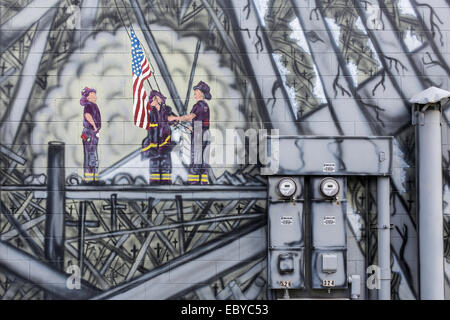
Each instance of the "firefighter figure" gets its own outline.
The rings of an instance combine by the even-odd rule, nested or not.
[[[208,184],[209,180],[208,176],[209,164],[209,146],[210,142],[209,135],[209,126],[210,112],[209,107],[205,100],[210,100],[212,97],[210,93],[210,87],[205,82],[201,81],[194,87],[193,86],[195,103],[189,115],[186,115],[173,118],[178,121],[192,121],[191,132],[191,162],[188,177],[188,184],[194,185],[197,184]]]
[[[147,126],[148,134],[142,144],[142,156],[145,158],[149,158],[150,162],[149,171],[150,169],[150,177],[149,181],[150,185],[165,185],[172,184],[172,169],[171,152],[174,146],[171,140],[171,133],[170,124],[175,118],[170,107],[165,105],[166,97],[156,90],[151,90],[149,97],[150,104],[149,111],[149,122]]]
[[[80,105],[84,107],[83,120],[83,128],[81,137],[82,139],[84,150],[84,184],[103,184],[103,182],[98,181],[98,169],[99,165],[97,149],[99,138],[99,132],[101,128],[101,116],[100,111],[96,103],[97,99],[96,90],[91,88],[86,87],[81,91],[82,96],[80,100]]]

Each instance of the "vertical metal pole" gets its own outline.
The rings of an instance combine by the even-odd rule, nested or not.
[[[44,245],[45,257],[49,263],[59,270],[64,270],[64,254],[65,232],[65,217],[64,213],[65,207],[65,158],[64,153],[65,143],[53,141],[49,142],[48,155],[47,178],[48,178],[47,187],[46,219],[45,222],[45,240]]]
[[[184,224],[183,226],[184,221],[183,206],[182,198],[179,194],[174,197],[176,198],[177,214],[177,218],[181,225],[179,229],[179,241],[180,253],[183,254],[185,249],[184,245],[185,241],[184,230]]]
[[[83,273],[84,255],[84,242],[85,230],[86,210],[86,201],[81,201],[80,204],[80,213],[78,230],[79,232],[79,241],[78,245],[79,255],[79,261],[80,275],[84,274]]]
[[[197,64],[197,62],[199,54],[201,44],[201,40],[198,40],[197,42],[196,49],[190,75],[189,82],[187,90],[185,102],[183,108],[184,106],[183,115],[186,111],[188,106],[189,97],[191,93],[193,81]]]
[[[391,286],[390,280],[391,280],[390,257],[390,204],[389,177],[377,177],[377,198],[378,220],[378,262],[380,269],[380,281],[379,300],[391,300]]]
[[[441,128],[440,122],[441,118],[440,109],[433,107],[429,107],[423,114],[423,119],[416,124],[417,136],[416,160],[419,171],[418,180],[418,188],[419,198],[418,209],[420,281],[420,296],[421,300],[442,300],[444,299],[443,232],[443,221],[442,174],[442,161]]]
[[[117,229],[117,214],[116,210],[117,210],[116,206],[117,202],[117,194],[112,194],[111,197],[111,230],[114,231]]]

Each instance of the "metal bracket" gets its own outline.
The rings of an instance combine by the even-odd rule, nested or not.
[[[418,124],[422,126],[424,125],[424,113],[421,111],[413,111],[412,120],[412,125],[416,125]]]

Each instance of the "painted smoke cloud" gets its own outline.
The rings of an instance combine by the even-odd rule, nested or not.
[[[132,88],[130,42],[123,28],[114,33],[102,32],[89,36],[81,48],[72,54],[58,75],[58,86],[48,92],[45,105],[34,116],[35,126],[32,133],[33,139],[32,147],[35,158],[33,165],[34,173],[46,172],[47,150],[47,142],[54,140],[66,141],[66,174],[76,173],[82,174],[83,149],[80,137],[82,126],[83,109],[79,104],[80,90],[86,86],[97,89],[98,104],[102,114],[102,126],[99,145],[100,172],[139,148],[146,131],[133,125],[132,118]],[[235,77],[232,71],[223,66],[217,53],[203,49],[200,53],[193,83],[203,80],[210,84],[214,97],[210,103],[212,128],[225,131],[230,128],[242,128],[242,117],[239,106],[242,97],[236,87]],[[171,52],[164,57],[180,97],[185,97],[195,50],[195,38],[187,37],[178,39],[176,33],[165,27],[157,26],[154,35],[162,52]],[[184,131],[175,129],[173,133],[174,140],[183,146],[173,156],[178,157],[175,162],[189,163],[189,135]],[[155,77],[162,92],[169,97],[169,93],[148,48],[144,45],[146,54],[156,69],[149,83],[155,88]],[[146,160],[139,173],[145,177],[148,173],[148,164]],[[187,111],[191,109],[194,102],[191,89]],[[141,42],[145,39],[138,27],[134,27]],[[167,104],[174,107],[173,101],[169,98]],[[145,90],[150,91],[148,82]],[[216,175],[222,174],[218,168]]]

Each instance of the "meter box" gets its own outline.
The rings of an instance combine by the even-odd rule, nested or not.
[[[282,250],[274,249],[270,251],[269,266],[269,285],[270,289],[300,289],[304,288],[304,250]]]
[[[304,179],[297,177],[269,177],[269,199],[268,212],[269,234],[269,248],[281,248],[285,249],[300,248],[304,248],[304,214],[303,189]]]
[[[269,246],[268,250],[269,262],[269,285],[271,289],[300,289],[304,288],[304,201],[303,197],[304,179],[300,177],[281,177],[276,176],[268,178],[268,218]]]
[[[347,288],[348,286],[346,272],[346,250],[313,250],[311,262],[312,276],[312,289],[330,289],[334,288],[339,289]]]
[[[393,161],[392,153],[393,137],[320,136],[276,135],[268,137],[267,145],[269,152],[267,163],[261,168],[261,175],[266,175],[268,179],[268,281],[269,289],[303,289],[289,292],[296,297],[335,297],[350,294],[348,283],[347,264],[346,210],[347,206],[346,189],[347,176],[388,176],[392,173]]]
[[[346,178],[337,176],[329,177],[325,176],[313,176],[310,180],[310,192],[312,196],[310,200],[310,215],[312,239],[311,244],[312,251],[311,256],[311,267],[312,289],[318,289],[347,288],[346,265],[346,248],[347,250],[346,223],[345,216],[347,203],[346,198]]]
[[[332,247],[337,248],[346,248],[346,240],[345,215],[347,202],[345,196],[345,178],[339,177],[312,177],[311,182],[312,196],[310,209],[312,236],[312,248]]]

